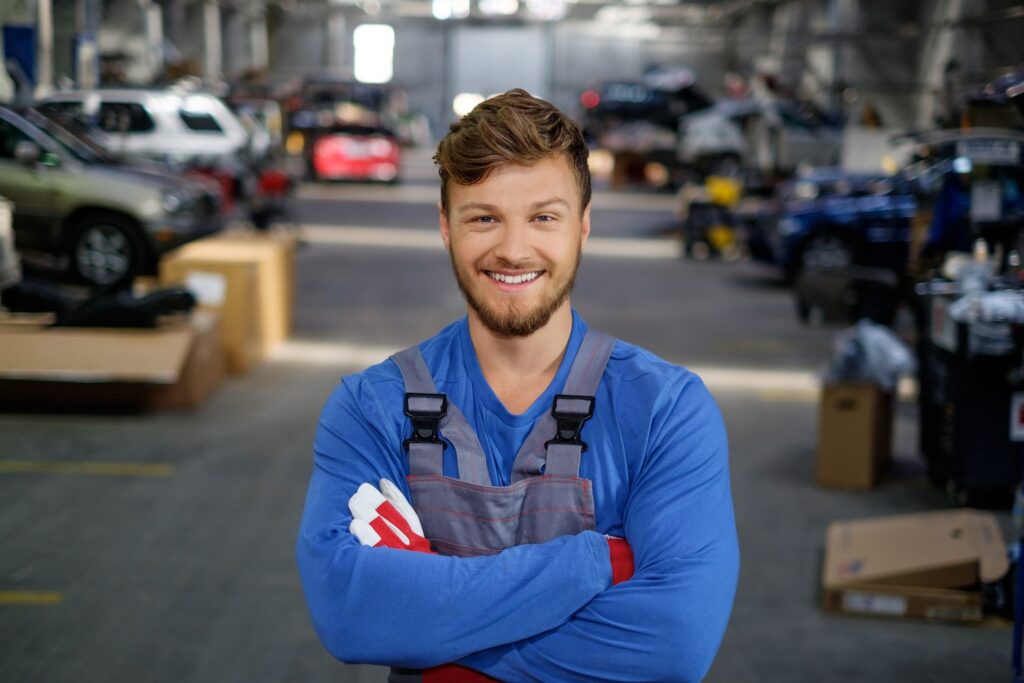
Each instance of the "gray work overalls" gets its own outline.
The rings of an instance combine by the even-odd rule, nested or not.
[[[583,423],[593,415],[596,393],[615,342],[611,336],[589,329],[571,366],[563,391],[554,398],[552,410],[538,420],[516,456],[509,486],[491,486],[484,452],[476,434],[460,410],[438,391],[417,346],[394,355],[405,382],[405,412],[412,420],[413,434],[404,444],[409,456],[409,475],[407,479],[412,498],[411,503],[434,550],[440,554],[467,557],[496,554],[511,546],[546,542],[558,537],[595,529],[594,501],[591,481],[579,477],[581,454],[588,448],[581,438]],[[459,478],[445,477],[442,471],[445,440],[456,450]],[[421,672],[392,669],[389,683],[404,683],[421,680]]]

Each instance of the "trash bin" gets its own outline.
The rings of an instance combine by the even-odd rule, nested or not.
[[[959,498],[966,496],[972,503],[1008,507],[1015,487],[1021,480],[1024,445],[1024,389],[1020,371],[1024,338],[1024,325],[1008,323],[973,324],[955,320],[949,311],[957,295],[925,293],[921,295],[921,325],[918,349],[920,425],[919,448],[926,462],[930,479]],[[998,343],[991,344],[993,333],[999,336]]]

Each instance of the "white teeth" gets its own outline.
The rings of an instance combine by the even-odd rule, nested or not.
[[[527,273],[512,276],[494,272],[488,272],[488,274],[491,278],[503,283],[512,284],[519,284],[531,281],[537,278],[540,273],[536,272]]]

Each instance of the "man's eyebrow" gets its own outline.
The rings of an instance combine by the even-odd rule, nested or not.
[[[498,207],[494,205],[480,202],[471,202],[459,206],[456,211],[461,214],[471,211],[475,211],[498,212]],[[530,210],[535,211],[548,206],[556,204],[564,206],[567,210],[571,208],[568,201],[559,197],[553,197],[551,198],[535,202],[530,205]]]
[[[536,210],[554,204],[561,204],[567,209],[571,208],[569,202],[564,199],[558,197],[554,197],[549,199],[536,202],[531,205],[531,210]]]
[[[475,210],[491,212],[497,212],[497,207],[490,204],[475,202],[471,202],[458,207],[459,214]]]

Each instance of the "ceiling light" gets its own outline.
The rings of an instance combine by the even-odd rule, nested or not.
[[[468,114],[479,104],[485,99],[480,93],[461,93],[456,95],[453,101],[453,109],[456,115],[460,118]]]
[[[519,7],[519,0],[479,0],[479,8],[482,13],[486,15],[492,15],[507,16],[517,14]]]
[[[553,21],[563,18],[567,12],[567,5],[566,0],[526,0],[527,4],[527,10],[530,15],[537,19],[548,21]]]
[[[432,13],[435,19],[444,20],[451,18],[453,11],[452,0],[432,0]]]

